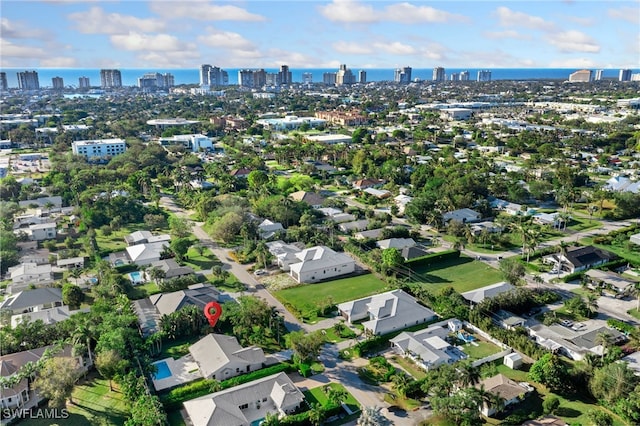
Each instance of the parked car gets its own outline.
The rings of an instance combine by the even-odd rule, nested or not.
[[[562,320],[561,319],[560,324],[566,327],[571,327],[573,325],[573,321],[569,320]]]
[[[583,323],[575,323],[571,328],[572,330],[577,331],[581,331],[587,328],[587,325]]]
[[[267,271],[263,269],[259,269],[254,271],[254,275],[259,276],[268,274],[267,273]]]

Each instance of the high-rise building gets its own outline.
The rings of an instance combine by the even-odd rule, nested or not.
[[[623,82],[626,81],[630,81],[632,72],[630,69],[620,69],[619,74],[619,81]]]
[[[8,82],[6,72],[0,72],[0,91],[8,91]]]
[[[445,69],[442,67],[435,67],[433,70],[432,76],[432,80],[435,81],[445,81],[446,78],[445,73]]]
[[[266,71],[263,69],[256,70],[244,69],[238,71],[238,83],[240,87],[253,88],[260,88],[266,85]]]
[[[277,82],[275,82],[279,85],[288,85],[292,84],[292,74],[287,65],[281,65],[280,70],[277,75]]]
[[[362,84],[366,83],[367,81],[367,74],[365,70],[359,70],[358,73],[358,82]]]
[[[339,86],[342,85],[346,85],[355,84],[356,80],[355,76],[351,70],[347,68],[346,64],[341,64],[339,69],[336,75],[336,80],[335,84]]]
[[[114,69],[100,69],[101,85],[102,88],[118,88],[122,87],[122,81],[121,74],[120,70]]]
[[[302,80],[303,84],[312,84],[313,82],[313,74],[310,72],[304,72],[302,75]]]
[[[38,75],[37,71],[25,71],[17,73],[18,83],[18,88],[22,90],[39,90],[39,82]]]
[[[640,81],[640,73],[632,73],[630,79],[630,81],[634,81],[635,82]]]
[[[480,82],[486,82],[491,81],[491,71],[489,70],[479,70],[477,74],[477,81]]]
[[[85,76],[81,76],[80,78],[79,76],[79,88],[82,89],[89,89],[90,87],[90,80],[89,78]]]
[[[323,84],[328,85],[334,85],[336,84],[337,74],[336,72],[327,72],[323,73]]]
[[[596,69],[595,74],[594,81],[601,81],[603,76],[603,70],[601,69],[597,70]]]
[[[220,86],[228,84],[228,72],[218,67],[205,64],[200,66],[200,86]]]
[[[144,89],[148,90],[163,89],[167,89],[174,86],[174,76],[170,73],[147,73],[142,76],[138,78],[138,87]]]
[[[411,78],[412,68],[407,66],[408,67],[405,67],[399,68],[395,70],[394,79],[395,82],[402,83],[409,83],[411,82]]]
[[[455,72],[450,74],[450,81],[459,81],[460,79],[460,73],[455,73]]]
[[[569,82],[590,82],[592,79],[592,71],[590,70],[579,70],[569,75]]]
[[[64,85],[63,78],[58,76],[52,78],[52,86],[54,90],[60,90],[64,89]]]
[[[470,76],[469,72],[465,70],[465,71],[460,72],[459,79],[461,81],[469,81],[470,77]]]

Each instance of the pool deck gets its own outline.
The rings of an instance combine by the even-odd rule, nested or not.
[[[172,358],[166,358],[157,362],[165,361],[171,373],[171,376],[161,379],[153,379],[153,384],[156,390],[159,391],[193,381],[202,377],[197,364],[193,359],[191,355],[186,355],[176,360]]]

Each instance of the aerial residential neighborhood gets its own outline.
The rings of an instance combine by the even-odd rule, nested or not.
[[[65,409],[71,424],[200,425],[451,425],[510,424],[619,425],[640,423],[640,126],[638,82],[613,80],[576,83],[550,79],[513,81],[420,81],[338,84],[293,82],[257,88],[233,85],[157,88],[111,87],[90,98],[85,93],[3,90],[0,123],[1,216],[0,355],[2,422],[38,426],[21,409]]]

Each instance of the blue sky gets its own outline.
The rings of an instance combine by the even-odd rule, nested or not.
[[[100,1],[51,0],[47,1],[1,0],[0,67],[157,68],[197,68],[202,62],[226,68],[251,67],[273,68],[286,63],[292,68],[336,68],[343,62],[351,68],[392,68],[409,65],[415,68],[452,67],[520,68],[525,67],[578,68],[640,68],[640,1],[550,0],[524,1],[380,1],[341,0],[321,1],[278,1],[156,0]]]

